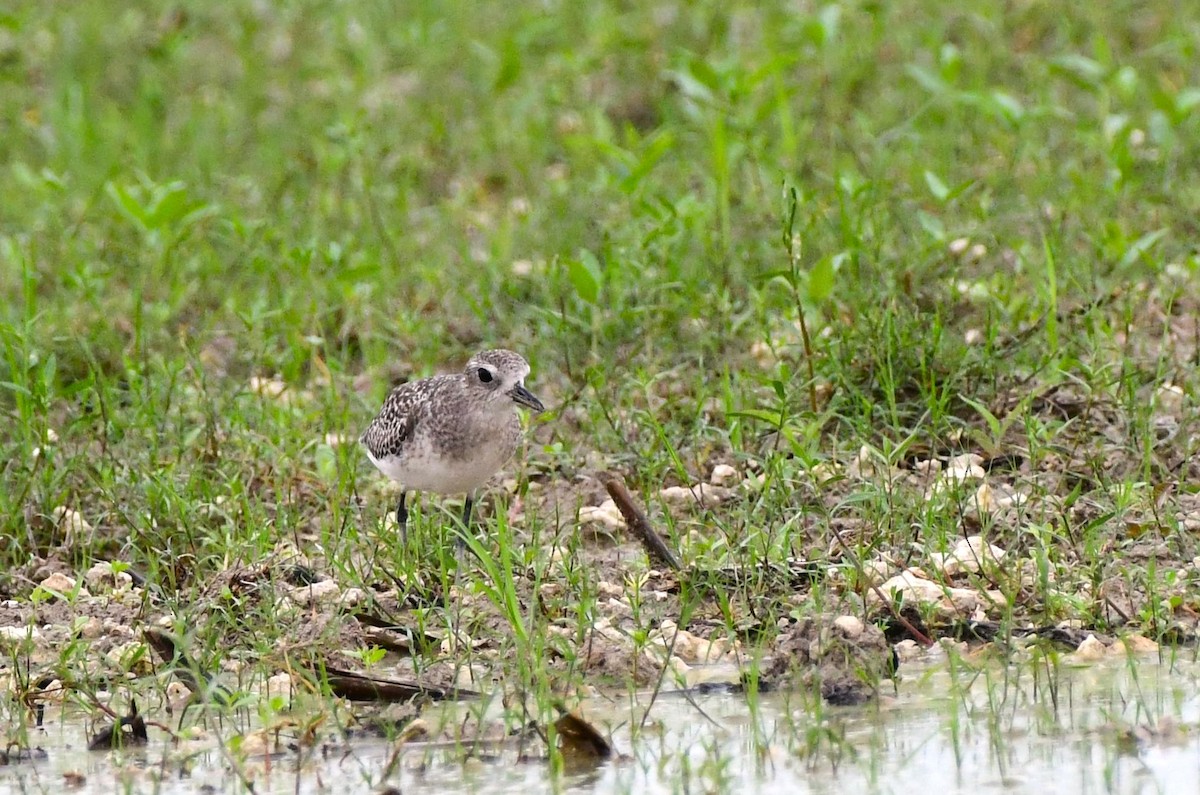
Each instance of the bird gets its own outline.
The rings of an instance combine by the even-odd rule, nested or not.
[[[395,515],[402,539],[406,538],[408,513],[405,502],[410,491],[425,491],[443,495],[466,494],[462,517],[463,533],[469,532],[475,492],[513,456],[523,433],[518,406],[542,413],[546,407],[523,384],[531,369],[524,356],[507,349],[491,349],[474,354],[460,373],[444,374],[405,383],[394,388],[360,438],[370,462],[381,472],[402,487]]]

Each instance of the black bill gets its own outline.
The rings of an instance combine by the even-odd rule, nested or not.
[[[511,389],[508,393],[516,403],[523,405],[537,412],[541,412],[546,409],[541,402],[520,383]]]

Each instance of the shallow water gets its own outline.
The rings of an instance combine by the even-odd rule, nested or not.
[[[895,792],[967,793],[1045,791],[1061,793],[1200,792],[1200,665],[1121,661],[1082,668],[991,667],[980,673],[947,664],[905,667],[902,681],[878,706],[818,709],[780,694],[764,695],[754,711],[742,695],[659,696],[635,741],[629,726],[642,720],[646,702],[631,708],[627,699],[588,702],[585,715],[611,734],[624,759],[553,778],[542,761],[521,762],[515,744],[485,747],[479,757],[463,763],[461,749],[442,744],[407,745],[390,779],[381,778],[393,747],[381,739],[331,745],[299,762],[294,754],[243,763],[243,774],[253,780],[255,792],[328,793],[376,792],[387,783],[407,793],[680,792],[794,793]],[[49,753],[47,760],[0,767],[0,792],[61,792],[69,770],[86,778],[74,792],[209,792],[248,791],[234,767],[217,750],[200,751],[181,766],[182,751],[162,741],[153,728],[149,748],[117,753],[87,752],[83,721],[58,720],[30,738]],[[459,721],[464,706],[447,706],[439,715],[446,720]]]

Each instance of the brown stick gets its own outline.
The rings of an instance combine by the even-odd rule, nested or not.
[[[403,681],[374,677],[354,672],[342,670],[318,663],[311,666],[310,670],[326,681],[334,695],[354,701],[406,702],[419,698],[427,698],[433,700],[466,699],[477,698],[481,695],[476,691],[454,688],[443,688],[431,685],[426,685],[410,680]]]
[[[652,561],[676,571],[681,570],[681,564],[660,535],[655,531],[619,476],[605,472],[600,474],[599,478],[630,528],[642,543]]]
[[[868,585],[895,620],[908,631],[915,641],[927,648],[933,645],[934,641],[918,629],[896,609],[891,600],[887,597],[879,586],[874,583]],[[866,581],[862,564],[858,559],[835,526],[831,524],[830,529],[846,555],[850,557],[860,576]]]

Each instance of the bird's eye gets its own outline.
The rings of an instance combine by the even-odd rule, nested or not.
[[[477,373],[479,380],[483,383],[491,383],[494,378],[493,374],[488,369],[480,367]]]

